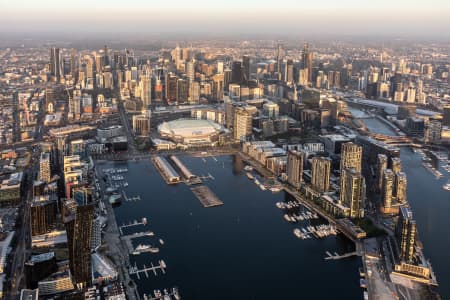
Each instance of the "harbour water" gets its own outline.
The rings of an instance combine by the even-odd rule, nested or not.
[[[181,160],[196,175],[211,175],[215,178],[204,182],[225,204],[205,209],[185,184],[167,185],[149,160],[99,164],[100,168],[127,167],[130,171],[123,175],[129,184],[125,189],[128,197],[140,195],[142,200],[134,202],[124,202],[114,210],[118,225],[147,216],[148,225],[124,229],[124,234],[149,230],[156,234],[152,237],[146,236],[135,239],[132,245],[147,244],[161,248],[158,253],[144,253],[131,257],[131,262],[139,267],[155,265],[162,259],[167,265],[166,274],[149,272],[149,279],[141,274],[141,279],[136,281],[140,295],[151,293],[154,289],[162,289],[177,286],[183,299],[343,299],[362,299],[358,270],[360,257],[352,257],[339,260],[325,260],[326,252],[343,254],[354,250],[354,245],[341,235],[317,239],[300,240],[293,233],[293,229],[308,225],[312,221],[315,225],[326,222],[320,220],[304,221],[295,224],[286,222],[283,217],[284,211],[276,207],[276,202],[285,200],[284,192],[274,194],[267,190],[263,191],[247,178],[242,161],[237,156],[228,156],[199,158],[180,155]],[[162,246],[158,239],[164,240]]]
[[[450,192],[443,189],[442,186],[450,179],[450,173],[444,170],[438,161],[434,161],[434,165],[439,167],[439,171],[443,174],[442,178],[438,179],[430,172],[422,166],[422,157],[419,153],[414,153],[410,147],[401,147],[401,155],[403,171],[407,174],[408,183],[407,196],[417,223],[420,240],[423,242],[425,255],[430,259],[438,280],[439,286],[439,293],[443,299],[450,299],[450,260],[449,256],[450,242],[450,220],[449,216],[450,208]],[[364,120],[370,131],[383,134],[391,135],[395,135],[394,131],[382,122],[374,118]],[[357,110],[351,109],[352,114]]]

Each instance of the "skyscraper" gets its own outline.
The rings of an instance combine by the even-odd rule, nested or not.
[[[361,171],[362,151],[362,147],[351,142],[347,143],[342,144],[341,149],[341,156],[340,167],[341,173],[344,169],[348,168],[354,168],[356,172],[360,173]]]
[[[233,129],[234,135],[234,139],[237,141],[241,140],[241,139],[249,137],[252,133],[252,116],[256,111],[256,107],[244,106],[235,107],[234,112],[234,125]]]
[[[355,171],[355,169],[344,169],[341,173],[341,178],[340,203],[351,209],[348,216],[351,218],[360,218],[364,217],[364,211],[366,191],[366,186],[364,177],[362,176],[360,172]]]
[[[39,180],[49,183],[51,179],[51,171],[50,154],[48,153],[41,153],[39,164]]]
[[[54,91],[52,87],[46,87],[45,94],[45,110],[49,113],[53,113],[55,109],[55,100]]]
[[[216,74],[212,77],[213,83],[212,92],[212,96],[213,100],[219,101],[217,102],[223,101],[224,93],[224,75],[222,74]]]
[[[294,82],[294,68],[293,61],[292,59],[288,59],[286,62],[286,64],[284,72],[284,81],[289,84],[293,84]]]
[[[407,197],[406,190],[407,192],[407,178],[405,173],[403,172],[397,172],[395,175],[395,195],[398,202],[403,204],[406,203]]]
[[[331,159],[323,157],[314,157],[312,160],[312,174],[311,183],[313,188],[320,192],[328,192],[330,183],[331,163]]]
[[[48,232],[56,222],[56,201],[50,199],[48,195],[46,196],[39,196],[34,198],[30,205],[30,227],[32,236],[44,234]]]
[[[450,127],[450,104],[448,105],[444,105],[443,110],[443,118],[442,125]]]
[[[389,169],[385,169],[383,173],[383,176],[381,194],[382,198],[381,198],[383,205],[384,208],[387,209],[391,208],[392,204],[393,191],[394,185],[394,179],[395,181],[394,173]]]
[[[67,233],[69,256],[69,264],[73,282],[79,288],[91,285],[92,281],[91,258],[91,248],[93,224],[94,212],[94,206],[92,202],[92,188],[88,187],[77,187],[73,189],[73,199],[66,200],[65,209],[64,221]]]
[[[143,75],[141,79],[141,97],[144,109],[147,109],[150,104],[151,106],[151,80],[150,75],[146,75],[148,74],[144,75]]]
[[[166,78],[166,99],[168,103],[174,102],[178,101],[178,86],[177,84],[178,78],[175,74],[171,73],[169,73]]]
[[[283,49],[282,51],[282,46],[279,42],[277,49],[277,77],[281,82],[282,76],[281,68],[282,64],[282,59],[283,61],[282,55]]]
[[[304,156],[305,156],[304,152],[294,151],[292,150],[288,152],[287,164],[286,168],[287,178],[289,184],[298,189],[299,188],[302,181],[303,170]]]
[[[186,75],[188,79],[188,82],[191,83],[195,80],[195,59],[194,61],[193,59],[187,62],[186,63]]]
[[[304,46],[302,54],[302,67],[307,70],[308,76],[308,82],[311,83],[312,81],[312,64],[313,56],[309,49],[308,43],[305,43]]]
[[[412,212],[410,208],[406,206],[400,207],[400,212],[396,229],[396,233],[397,241],[399,249],[399,255],[400,259],[410,263],[413,260],[415,251],[414,247],[416,239],[416,222],[413,218]]]
[[[60,49],[58,48],[52,47],[50,51],[50,71],[51,75],[59,79],[62,74],[62,63]]]
[[[248,83],[250,79],[250,58],[248,55],[244,55],[243,57],[242,70],[242,75],[243,77],[242,82],[243,84],[248,86]]]
[[[399,172],[401,172],[402,167],[401,160],[399,157],[398,157],[392,157],[391,160],[391,168],[395,175],[396,174]]]
[[[242,63],[239,61],[233,61],[232,66],[232,70],[231,83],[240,84],[242,84],[243,75],[242,74]]]
[[[385,171],[388,167],[388,159],[386,155],[382,154],[378,154],[377,161],[377,191],[381,193],[383,180],[384,174],[384,169]]]

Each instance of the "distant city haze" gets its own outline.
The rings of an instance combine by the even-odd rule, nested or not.
[[[30,0],[0,0],[0,33],[21,33],[32,34],[72,32],[77,33],[113,32],[124,33],[128,32],[143,33],[204,33],[227,34],[249,34],[318,35],[322,34],[345,35],[412,36],[448,37],[450,30],[450,0],[382,0],[374,1],[340,0],[305,1],[293,0],[234,0],[222,1],[200,0],[175,0],[169,1],[135,0],[120,1],[114,0],[86,0],[68,1],[48,0],[44,1]]]

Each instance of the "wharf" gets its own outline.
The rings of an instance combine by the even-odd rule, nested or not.
[[[141,273],[145,274],[146,278],[149,278],[149,274],[151,272],[156,276],[158,275],[157,270],[161,270],[162,274],[165,274],[165,270],[167,267],[164,261],[165,260],[159,260],[157,265],[153,265],[152,261],[151,263],[151,267],[147,267],[144,263],[143,269],[139,269],[136,265],[130,268],[129,273],[131,275],[137,275],[137,279],[141,279],[140,275]]]
[[[225,204],[206,186],[197,186],[199,187],[194,187],[190,189],[199,200],[204,207],[210,207],[219,206]]]
[[[123,234],[123,229],[126,228],[137,226],[143,225],[146,226],[148,222],[146,217],[142,218],[141,222],[136,221],[138,220],[133,220],[135,221],[128,223],[130,224],[125,224],[119,227],[119,231],[122,236]]]
[[[128,197],[125,192],[126,191],[122,190],[122,194],[123,198],[126,202],[130,202],[139,201],[141,200],[141,197],[139,195],[134,197]]]
[[[338,255],[336,252],[335,255],[333,255],[327,251],[327,257],[325,257],[325,260],[337,260],[350,257],[353,256],[357,256],[360,254],[356,251],[352,252],[343,254],[342,255]]]
[[[132,246],[132,241],[133,239],[142,237],[147,236],[152,236],[154,235],[153,232],[149,231],[145,232],[142,232],[136,233],[129,235],[122,236],[120,237],[121,239],[126,245],[130,254],[132,254],[134,251],[133,244]]]

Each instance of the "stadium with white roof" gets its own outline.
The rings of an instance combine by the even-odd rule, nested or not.
[[[158,127],[158,132],[162,138],[168,139],[180,144],[183,144],[189,146],[213,146],[218,142],[219,134],[223,131],[222,126],[210,120],[194,119],[177,119],[179,120],[170,121],[161,123]]]

